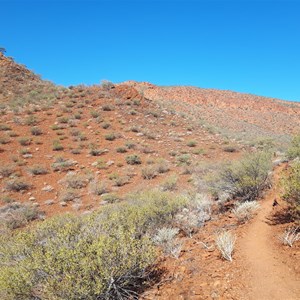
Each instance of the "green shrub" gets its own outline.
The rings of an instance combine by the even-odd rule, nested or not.
[[[222,188],[224,192],[230,193],[233,197],[237,197],[244,201],[248,201],[255,200],[268,185],[269,173],[271,169],[271,157],[269,153],[263,152],[258,152],[249,155],[239,161],[234,162],[224,167],[224,168],[221,172]]]
[[[141,164],[141,160],[139,156],[137,155],[130,155],[126,157],[126,160],[127,164],[131,165],[140,164]]]
[[[154,191],[141,194],[132,195],[129,203],[114,204],[88,216],[80,216],[65,215],[49,219],[33,228],[29,228],[12,234],[1,234],[0,239],[0,295],[2,299],[51,299],[55,300],[100,299],[137,299],[140,290],[147,281],[153,264],[156,258],[156,251],[149,234],[156,231],[160,224],[168,223],[179,209],[187,202],[185,198],[171,194]]]
[[[26,146],[30,145],[32,140],[30,139],[32,138],[26,137],[22,137],[24,138],[20,138],[19,141],[20,145],[25,146]]]
[[[293,163],[288,174],[284,177],[282,181],[284,189],[284,192],[283,197],[290,205],[293,216],[294,215],[295,219],[300,220],[300,161]]]
[[[53,149],[52,147],[53,151],[60,151],[64,149],[64,148],[60,142],[59,140],[55,140],[54,142],[53,140]]]
[[[36,127],[32,127],[31,130],[31,134],[35,136],[42,135],[43,134],[42,130],[38,127],[34,126]]]
[[[35,165],[33,166],[28,170],[30,174],[35,175],[41,175],[48,174],[49,172],[49,171],[46,167],[39,165]]]
[[[293,159],[297,157],[300,157],[300,134],[295,136],[294,135],[293,141],[292,139],[291,145],[287,152],[287,155],[289,159]]]
[[[191,140],[187,142],[187,146],[191,147],[195,147],[197,144],[198,143],[194,140]]]
[[[117,137],[115,133],[112,133],[105,135],[105,139],[109,141],[114,141],[116,138]]]

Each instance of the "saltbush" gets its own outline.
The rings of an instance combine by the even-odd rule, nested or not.
[[[9,300],[16,299],[51,299],[55,300],[100,299],[138,299],[138,293],[146,282],[156,258],[156,249],[150,236],[161,226],[168,224],[179,209],[186,204],[187,199],[185,197],[157,191],[150,191],[139,194],[134,194],[129,197],[128,202],[123,202],[102,208],[101,211],[79,217],[70,215],[57,216],[33,227],[0,236],[0,298]]]

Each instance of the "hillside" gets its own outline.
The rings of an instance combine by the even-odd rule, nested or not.
[[[130,81],[117,84],[105,81],[101,85],[60,87],[43,80],[25,67],[0,54],[0,101],[1,105],[0,128],[0,257],[0,299],[11,300],[18,295],[24,299],[108,299],[188,299],[196,300],[209,299],[257,299],[263,292],[263,300],[284,298],[294,300],[299,299],[299,242],[290,247],[278,239],[285,230],[295,225],[282,196],[281,177],[288,173],[290,165],[280,150],[287,148],[292,134],[300,130],[300,104],[240,93],[191,87],[160,87],[150,83]],[[216,238],[224,232],[233,233],[236,240],[232,262],[224,259],[217,247]],[[241,222],[234,208],[249,199],[260,208]],[[249,166],[244,184],[251,186],[244,194],[233,191],[234,184],[240,185],[239,178]],[[251,193],[258,182],[261,186],[254,198]],[[224,174],[229,174],[230,185],[226,186],[223,180]],[[237,168],[236,173],[230,173],[230,166]],[[274,199],[278,199],[279,205],[273,208]],[[272,150],[266,153],[258,150]]]
[[[284,101],[276,99],[229,91],[180,86],[170,87],[162,87],[133,82],[127,83],[134,86],[143,93],[146,98],[162,103],[189,115],[189,118],[197,119],[200,123],[217,132],[245,141],[254,140],[258,137],[266,137],[273,138],[278,141],[287,142],[289,134],[294,134],[300,131],[300,103]]]

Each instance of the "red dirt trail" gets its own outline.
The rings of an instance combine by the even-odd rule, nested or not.
[[[264,300],[295,300],[300,299],[300,281],[291,269],[283,261],[272,240],[273,228],[268,223],[268,218],[272,213],[272,205],[274,198],[278,195],[277,188],[279,174],[282,168],[278,168],[275,173],[274,180],[274,188],[268,191],[263,200],[258,214],[248,228],[248,231],[245,236],[241,241],[239,246],[241,253],[244,258],[247,265],[247,270],[249,277],[250,290],[247,299]]]

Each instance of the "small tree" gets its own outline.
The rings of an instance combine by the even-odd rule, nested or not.
[[[0,53],[4,54],[5,52],[6,54],[6,49],[4,47],[0,47]]]

